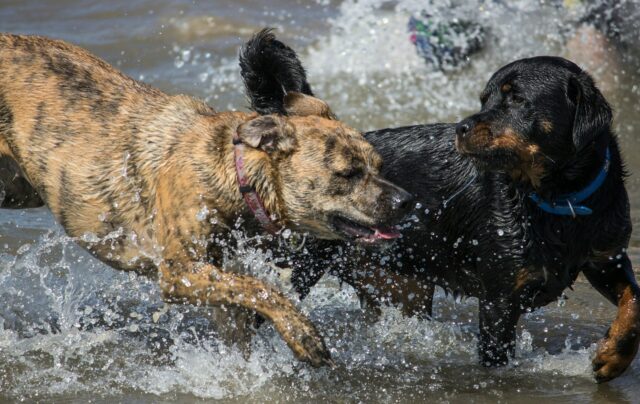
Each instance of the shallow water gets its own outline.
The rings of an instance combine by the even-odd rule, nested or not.
[[[297,362],[269,325],[260,328],[250,357],[219,344],[204,309],[164,305],[153,281],[109,269],[73,244],[45,210],[0,211],[0,400],[182,402],[215,399],[226,401],[360,401],[411,402],[428,400],[443,402],[636,402],[640,392],[640,359],[624,376],[606,385],[595,385],[589,370],[595,343],[615,316],[615,310],[581,279],[567,298],[526,316],[520,323],[517,361],[503,370],[486,370],[475,363],[476,301],[456,302],[438,293],[433,322],[405,318],[389,307],[377,321],[362,310],[352,290],[327,277],[301,305],[326,336],[338,366],[336,370],[316,370]],[[491,29],[487,47],[465,68],[443,73],[428,68],[407,40],[406,25],[409,14],[426,6],[427,1],[298,1],[288,0],[209,2],[152,0],[60,1],[3,0],[0,6],[0,30],[49,35],[82,45],[131,75],[171,93],[186,93],[205,99],[218,110],[245,108],[247,103],[242,93],[236,57],[239,45],[262,26],[277,26],[280,37],[296,47],[307,65],[314,90],[328,101],[343,120],[362,129],[441,121],[455,121],[479,107],[477,96],[493,70],[513,59],[540,54],[565,54],[563,43],[575,14],[525,1],[502,3],[471,1],[463,7],[433,6],[434,15],[474,16]],[[640,121],[638,49],[626,49],[619,66],[603,68],[595,75],[606,82],[606,94],[616,110],[616,125],[631,176],[628,180],[634,224],[640,219],[640,188],[636,174],[640,168],[640,140],[635,133]],[[270,271],[260,252],[247,251],[245,256],[262,271]],[[640,233],[633,232],[632,261],[640,260]]]

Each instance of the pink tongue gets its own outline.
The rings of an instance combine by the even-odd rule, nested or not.
[[[394,239],[400,237],[401,234],[396,230],[393,228],[388,228],[382,229],[374,228],[375,232],[372,238],[381,239]]]

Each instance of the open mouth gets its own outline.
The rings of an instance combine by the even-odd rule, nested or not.
[[[339,216],[333,216],[331,221],[335,229],[344,235],[354,239],[357,241],[367,243],[373,243],[382,242],[387,240],[391,240],[401,237],[399,231],[391,227],[371,227],[360,224],[352,220]]]

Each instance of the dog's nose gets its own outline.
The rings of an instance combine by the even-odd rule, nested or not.
[[[404,217],[412,208],[414,199],[413,195],[406,191],[402,189],[398,189],[391,197],[391,207],[398,217]]]
[[[456,125],[455,129],[456,133],[459,138],[464,138],[469,134],[471,127],[471,123],[467,118]]]

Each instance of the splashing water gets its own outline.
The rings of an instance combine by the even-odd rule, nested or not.
[[[566,301],[522,316],[516,360],[504,369],[487,370],[476,364],[477,300],[457,302],[437,292],[434,321],[404,318],[396,308],[384,308],[379,319],[363,308],[353,290],[327,276],[300,305],[325,336],[338,369],[313,369],[297,361],[270,325],[263,324],[252,341],[251,354],[221,343],[208,309],[164,304],[154,280],[112,270],[75,245],[43,208],[25,211],[0,210],[0,400],[80,400],[99,397],[121,401],[192,401],[196,398],[266,401],[388,401],[511,402],[535,395],[551,400],[602,401],[614,399],[632,402],[640,393],[636,382],[640,376],[638,359],[623,377],[601,389],[591,380],[590,363],[597,342],[616,312],[581,280]],[[271,0],[259,5],[244,1],[194,6],[190,1],[117,0],[106,6],[83,7],[78,0],[64,0],[65,7],[26,1],[9,0],[0,11],[3,29],[62,37],[87,47],[128,73],[172,93],[190,93],[205,99],[220,111],[245,107],[237,63],[237,47],[253,32],[267,24],[283,28],[281,38],[299,50],[315,92],[328,101],[343,120],[362,129],[456,120],[480,106],[476,98],[492,71],[510,60],[536,54],[564,54],[564,43],[580,13],[574,9],[560,13],[557,8],[523,0],[514,2],[486,1],[456,2],[349,0],[336,4],[324,1],[302,5],[285,0]],[[489,31],[486,47],[464,67],[443,72],[426,65],[407,38],[407,18],[424,10],[439,19],[473,17]],[[638,123],[637,50],[630,49],[609,93],[618,111],[618,129],[625,149],[640,150],[634,130]],[[288,292],[287,272],[273,268],[274,253],[254,248],[247,240],[238,249],[240,266]],[[633,176],[629,182],[632,204],[640,199],[638,183]],[[640,165],[636,152],[626,155],[632,172]],[[55,21],[75,21],[73,26]],[[198,212],[205,221],[208,212]]]
[[[517,360],[506,369],[489,372],[477,365],[475,298],[456,304],[442,294],[436,294],[436,320],[429,321],[403,317],[397,309],[385,308],[377,321],[361,310],[356,296],[350,288],[342,288],[332,277],[323,281],[301,305],[326,336],[338,366],[337,371],[315,370],[297,362],[272,327],[265,323],[254,339],[250,356],[246,357],[237,348],[225,346],[216,339],[216,326],[208,322],[207,309],[163,304],[154,282],[142,277],[114,271],[93,259],[62,234],[49,215],[40,211],[12,212],[12,219],[2,222],[2,234],[18,231],[17,222],[29,223],[34,241],[2,255],[2,300],[13,302],[0,310],[4,331],[0,332],[0,370],[4,391],[12,397],[64,397],[87,393],[124,398],[145,394],[226,399],[243,397],[261,400],[273,397],[303,399],[323,394],[333,397],[346,394],[363,399],[375,399],[370,386],[385,386],[390,397],[418,398],[402,391],[411,388],[433,398],[496,389],[503,383],[517,382],[526,391],[530,385],[521,380],[559,378],[572,385],[591,386],[589,359],[595,347],[576,340],[594,341],[592,334],[583,334],[582,325],[561,326],[551,333],[544,327],[548,324],[558,325],[576,310],[557,307],[528,315],[519,340]],[[243,250],[243,261],[265,274],[274,272],[268,265],[272,258],[269,251]],[[555,351],[539,339],[550,338],[560,345]],[[454,383],[460,373],[469,379],[469,383]],[[266,276],[273,282],[285,287],[287,282]],[[322,386],[335,386],[332,394],[324,392]],[[599,316],[605,325],[607,316]]]

